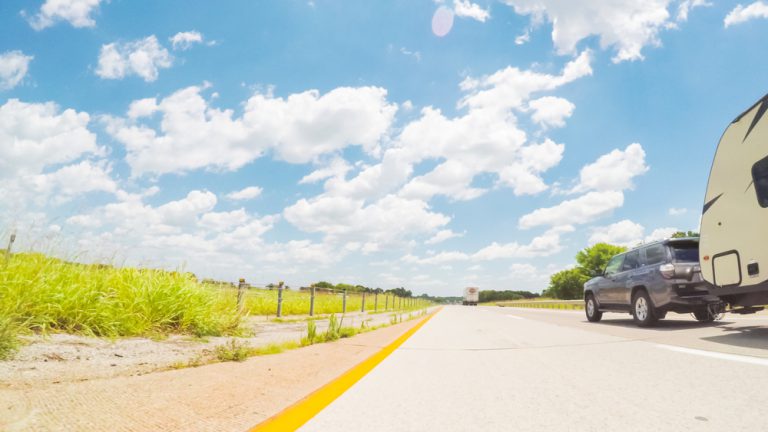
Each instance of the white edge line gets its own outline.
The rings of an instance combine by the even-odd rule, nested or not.
[[[734,354],[722,353],[673,346],[658,344],[655,345],[657,347],[677,352],[694,355],[718,359],[764,366],[768,366],[768,359],[762,358],[738,355]]]
[[[520,317],[512,315],[505,315],[508,317],[514,319],[521,320],[525,320],[525,318]]]

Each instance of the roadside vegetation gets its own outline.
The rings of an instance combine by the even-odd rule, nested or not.
[[[7,262],[0,256],[0,360],[10,358],[19,347],[19,334],[61,332],[111,338],[133,336],[160,338],[170,334],[189,334],[197,337],[239,335],[243,333],[242,322],[248,315],[276,315],[277,290],[250,289],[245,293],[244,306],[239,312],[237,305],[237,289],[217,284],[199,283],[193,274],[150,269],[121,268],[100,264],[82,264],[69,262],[37,253],[16,253]],[[308,315],[310,296],[308,291],[283,290],[283,315]],[[315,299],[315,315],[341,313],[343,309],[343,294],[317,292]],[[365,311],[383,310],[386,302],[389,310],[393,309],[394,293],[380,293],[376,302],[374,293],[367,293],[365,301]],[[346,295],[346,312],[359,312],[363,307],[362,293],[352,294]],[[406,311],[428,306],[427,301],[404,301],[396,305]],[[217,356],[238,358],[244,354],[235,345],[223,349]]]

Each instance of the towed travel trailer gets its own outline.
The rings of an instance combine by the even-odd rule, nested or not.
[[[732,122],[725,131],[718,145],[710,173],[701,219],[699,259],[703,278],[712,285],[711,292],[733,307],[742,306],[741,312],[748,313],[759,309],[751,307],[768,304],[768,116],[764,115],[768,109],[768,94]]]

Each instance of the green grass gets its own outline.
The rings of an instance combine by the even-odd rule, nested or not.
[[[112,338],[130,336],[142,336],[160,339],[170,334],[188,334],[197,337],[243,334],[240,325],[246,315],[276,315],[278,290],[249,289],[246,293],[243,313],[237,313],[237,289],[198,283],[190,274],[151,269],[123,268],[97,264],[89,265],[69,262],[37,253],[21,253],[12,255],[8,263],[0,262],[0,360],[9,358],[20,347],[18,336],[22,333],[62,332]],[[308,315],[311,295],[308,291],[284,290],[283,295],[283,315]],[[315,298],[315,315],[340,314],[343,308],[342,294],[318,292]],[[347,297],[347,312],[359,312],[362,308],[362,295],[349,293]],[[366,311],[374,311],[374,295],[366,295]],[[403,310],[407,311],[425,307],[428,303],[421,301]],[[384,310],[385,295],[379,295],[377,311]],[[389,296],[389,311],[393,309],[393,297]]]
[[[533,308],[542,309],[571,310],[584,310],[584,304],[582,300],[553,300],[548,299],[533,301],[527,300],[499,302],[494,303],[499,306],[506,307]]]
[[[197,336],[230,334],[238,328],[241,317],[221,299],[219,294],[183,274],[165,271],[69,263],[43,254],[14,254],[7,266],[0,266],[0,317],[4,317],[0,324],[0,357],[6,357],[15,345],[16,334],[20,331],[43,333],[53,331],[109,337],[130,336],[156,336],[170,333],[189,334]]]

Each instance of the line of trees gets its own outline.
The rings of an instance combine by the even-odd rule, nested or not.
[[[518,291],[506,290],[502,291],[488,290],[481,290],[479,293],[479,303],[498,301],[528,299],[538,298],[541,294],[534,293],[527,291]]]
[[[541,294],[545,297],[560,299],[581,299],[583,294],[583,285],[591,278],[602,274],[610,258],[622,252],[626,251],[627,247],[603,243],[597,243],[578,252],[575,257],[577,263],[575,267],[557,272],[550,277],[549,287]],[[692,237],[699,237],[699,233],[692,231],[679,231],[672,234],[671,238]]]
[[[411,291],[401,287],[385,290],[381,288],[373,288],[360,285],[354,285],[343,283],[333,284],[325,281],[322,281],[311,284],[312,287],[323,289],[330,289],[342,291],[345,290],[350,293],[359,293],[366,292],[364,293],[392,294],[401,297],[413,297],[413,293]]]

